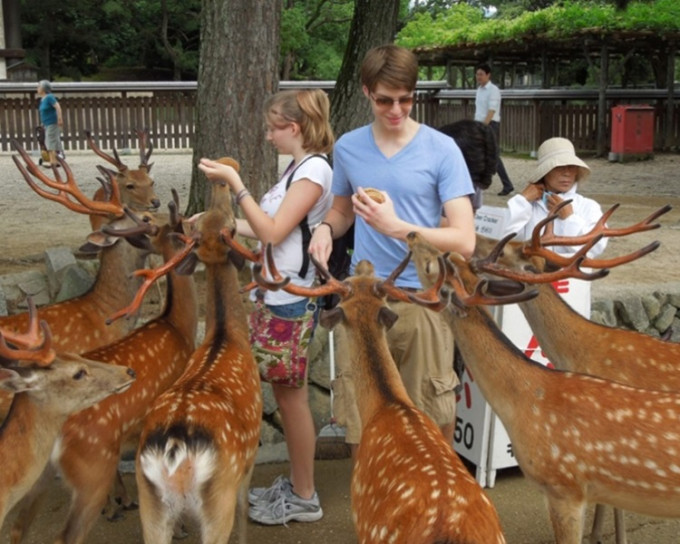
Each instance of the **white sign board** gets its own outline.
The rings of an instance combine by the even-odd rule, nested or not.
[[[472,376],[466,367],[461,378],[462,390],[457,404],[456,425],[454,437],[454,447],[458,454],[475,464],[477,468],[476,477],[481,486],[494,487],[497,470],[517,466],[510,440],[504,427],[482,395]],[[506,336],[531,359],[545,365],[550,365],[517,304],[494,307],[494,319]],[[559,281],[553,284],[557,291],[574,310],[586,317],[590,317],[590,283],[585,281],[571,279]],[[483,206],[477,212],[475,219],[477,233],[496,239],[502,237],[506,210],[502,208],[494,208]]]

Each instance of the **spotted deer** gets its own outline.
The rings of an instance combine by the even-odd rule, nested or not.
[[[57,444],[52,455],[52,461],[71,493],[71,504],[65,525],[57,541],[64,544],[73,544],[85,542],[106,501],[114,481],[121,454],[136,452],[145,417],[153,401],[173,384],[185,370],[187,361],[194,349],[198,317],[197,297],[193,276],[175,274],[172,269],[188,252],[174,235],[182,226],[176,210],[177,206],[173,201],[170,205],[170,223],[157,227],[151,223],[140,221],[137,227],[116,234],[137,238],[143,234],[167,262],[161,270],[169,270],[166,287],[167,293],[165,307],[161,315],[134,330],[121,340],[85,353],[83,356],[108,363],[112,366],[126,366],[134,369],[138,377],[136,382],[123,394],[105,399],[94,406],[69,417],[64,424]],[[23,504],[12,531],[12,543],[19,543],[26,536],[35,510],[35,501],[44,490],[37,487]],[[137,296],[131,305],[116,314],[113,318],[134,313],[142,299]],[[145,269],[136,273],[148,277],[143,286],[147,285],[154,273]]]
[[[480,261],[476,268],[481,272],[486,271],[524,282],[538,291],[539,296],[518,304],[543,350],[556,369],[589,374],[635,387],[655,390],[680,391],[680,344],[664,341],[646,334],[595,323],[572,309],[557,292],[546,274],[530,272],[545,272],[546,266],[558,267],[558,271],[575,269],[571,265],[579,261],[581,266],[598,269],[611,268],[641,257],[657,249],[658,243],[653,243],[629,255],[610,259],[594,259],[583,256],[596,236],[622,236],[657,228],[660,224],[652,222],[671,208],[663,207],[645,219],[631,226],[617,229],[605,227],[605,222],[618,207],[610,208],[590,234],[579,238],[559,237],[558,243],[588,244],[569,260],[545,248],[557,240],[548,227],[555,215],[550,216],[535,228],[530,242],[509,246],[503,242],[487,254],[489,261]],[[617,544],[626,543],[623,514],[615,511]],[[591,539],[593,544],[600,541],[602,510],[597,508]],[[583,339],[598,339],[584,343]]]
[[[129,276],[143,265],[148,252],[137,249],[115,237],[98,230],[88,236],[89,247],[100,254],[100,265],[95,282],[91,289],[83,295],[63,302],[52,304],[41,309],[41,317],[49,324],[52,331],[54,344],[59,350],[81,353],[106,345],[123,337],[133,329],[135,320],[121,320],[108,326],[106,321],[111,314],[130,303],[140,285],[138,280],[130,280]],[[14,141],[15,148],[24,162],[14,155],[14,161],[30,187],[42,197],[55,201],[76,212],[104,218],[112,228],[127,228],[135,224],[126,216],[124,208],[128,203],[141,202],[136,207],[153,209],[158,203],[151,187],[121,188],[115,180],[110,179],[111,199],[107,201],[96,201],[85,196],[79,188],[71,170],[66,162],[61,162],[67,180],[62,180],[57,170],[55,174],[56,179],[51,179],[41,171],[22,147]],[[0,318],[0,326],[14,330],[21,330],[26,327],[28,315],[24,313]]]
[[[493,301],[485,296],[485,283],[480,283],[474,271],[475,264],[453,254],[440,261],[440,253],[414,232],[407,237],[422,283],[429,286],[442,266],[448,269],[446,282],[456,295],[457,306],[449,304],[444,311],[457,339],[458,346],[482,393],[503,423],[511,440],[518,463],[527,478],[537,484],[545,495],[557,544],[576,544],[581,542],[585,507],[589,502],[605,504],[651,516],[680,518],[680,468],[678,461],[680,434],[672,431],[680,416],[680,393],[641,389],[583,374],[552,370],[530,360],[503,335],[487,312],[478,307]]]
[[[406,293],[394,285],[394,281],[409,259],[386,280],[375,278],[372,264],[366,260],[358,264],[354,276],[341,283],[314,261],[327,284],[314,288],[305,288],[282,281],[272,261],[269,245],[268,269],[279,284],[263,281],[259,265],[256,272],[264,286],[271,288],[282,287],[289,292],[305,296],[319,296],[332,293],[339,295],[340,301],[337,307],[321,314],[320,323],[329,329],[339,324],[346,329],[362,427],[362,438],[357,451],[351,482],[352,515],[359,543],[391,542],[395,544],[460,542],[486,544],[505,542],[497,512],[489,499],[443,436],[438,426],[413,404],[407,393],[389,349],[385,332],[392,326],[398,317],[384,302],[387,295],[399,300],[409,301]]]
[[[206,331],[204,341],[190,357],[185,372],[176,384],[154,401],[146,419],[136,459],[136,474],[144,539],[147,544],[171,543],[173,524],[184,513],[192,515],[199,522],[202,544],[227,543],[233,528],[238,502],[239,538],[244,543],[248,487],[259,442],[262,402],[258,370],[250,349],[247,316],[239,289],[235,261],[241,260],[239,246],[232,240],[235,224],[228,187],[213,183],[210,209],[197,219],[188,247],[196,246],[184,266],[200,261],[205,265],[206,285]]]
[[[27,331],[19,333],[0,327],[0,389],[13,393],[11,409],[0,429],[0,527],[11,508],[28,492],[41,475],[65,420],[71,414],[99,402],[110,395],[121,394],[130,387],[136,377],[134,371],[126,367],[109,365],[69,353],[57,353],[53,348],[49,327],[44,321],[39,324],[34,304],[29,303],[30,318]]]
[[[602,270],[623,264],[647,254],[659,246],[653,243],[629,255],[611,259],[595,259],[583,257],[583,249],[569,260],[546,249],[545,245],[554,245],[555,239],[542,235],[539,223],[530,243],[507,249],[502,243],[489,255],[490,259],[477,261],[478,272],[487,272],[526,283],[539,291],[539,297],[520,303],[520,307],[546,355],[557,369],[589,374],[637,387],[656,390],[680,391],[680,344],[665,341],[643,333],[598,324],[578,314],[559,296],[550,282],[552,276],[545,271],[546,265],[556,267],[560,277],[570,277],[579,271],[574,265]],[[587,237],[579,237],[578,242],[587,243],[599,235],[624,235],[659,227],[651,222],[670,208],[666,206],[635,225],[623,229],[597,228]],[[573,240],[568,237],[560,237],[558,242],[567,243]],[[593,342],[582,340],[596,338]]]
[[[137,169],[131,169],[121,161],[117,151],[113,148],[113,157],[100,149],[93,138],[91,131],[87,130],[85,133],[89,147],[96,154],[110,164],[116,167],[116,171],[105,170],[115,182],[121,193],[121,201],[133,211],[140,212],[158,208],[160,204],[159,200],[155,197],[149,202],[149,195],[153,193],[154,181],[150,174],[153,163],[148,163],[154,147],[149,139],[147,151],[148,130],[138,131],[140,162]],[[93,200],[98,201],[104,201],[109,200],[113,189],[107,184],[103,183],[101,188],[94,193]],[[91,215],[90,219],[93,231],[97,231],[102,225],[104,220],[100,217]]]

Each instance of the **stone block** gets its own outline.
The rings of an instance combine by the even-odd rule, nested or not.
[[[0,285],[0,316],[7,316],[8,314],[7,299],[3,288]]]
[[[614,307],[614,302],[609,299],[602,299],[591,302],[591,315],[590,319],[595,322],[612,327],[617,327],[617,320]]]
[[[654,322],[659,315],[661,311],[662,304],[658,298],[652,295],[645,295],[641,297],[641,301],[642,305],[646,312],[650,322]]]
[[[680,318],[676,317],[675,317],[671,326],[671,335],[669,340],[673,342],[680,342]]]
[[[46,250],[44,254],[45,266],[50,295],[53,299],[59,291],[61,283],[66,270],[70,267],[76,265],[76,260],[71,250],[67,247],[54,247]]]
[[[671,327],[675,318],[677,312],[677,308],[667,303],[660,311],[658,316],[654,322],[654,328],[661,333],[665,332],[665,331]]]
[[[62,272],[60,285],[55,298],[55,302],[60,302],[80,296],[88,292],[93,286],[95,279],[76,263],[67,267]]]
[[[668,296],[668,303],[669,303],[678,308],[680,308],[680,294],[670,293],[666,296]]]
[[[619,300],[615,301],[614,306],[618,317],[624,325],[640,332],[646,331],[650,326],[650,321],[639,297],[632,296]]]
[[[263,403],[263,414],[270,415],[277,411],[278,407],[276,400],[275,400],[271,384],[262,381],[261,385],[262,389]]]
[[[50,303],[51,299],[47,282],[47,278],[41,274],[38,276],[27,274],[26,278],[21,280],[16,284],[23,296],[22,300],[18,302],[17,307],[23,309],[27,309],[28,305],[26,301],[26,297],[31,297],[36,305],[39,306],[45,305]]]
[[[309,355],[310,363],[308,373],[308,380],[310,384],[316,385],[330,391],[330,351],[328,342],[330,337],[327,330],[321,327],[317,327],[315,331],[315,335],[314,339],[310,345]]]

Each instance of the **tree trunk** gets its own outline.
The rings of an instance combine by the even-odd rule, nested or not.
[[[203,0],[201,16],[201,37],[196,106],[196,129],[190,195],[187,212],[191,214],[205,209],[208,203],[209,193],[205,177],[196,166],[201,157],[217,158],[229,155],[240,162],[243,181],[257,199],[276,176],[276,152],[265,140],[265,128],[263,110],[265,100],[278,90],[279,31],[282,5],[280,0],[263,0],[256,2],[249,0]]]
[[[396,34],[400,3],[399,0],[356,0],[350,33],[342,64],[331,100],[331,122],[337,138],[346,132],[370,122],[370,107],[362,92],[359,74],[361,63],[367,51],[373,47],[393,42]]]

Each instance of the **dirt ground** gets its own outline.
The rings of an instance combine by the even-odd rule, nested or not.
[[[673,204],[674,210],[660,218],[660,229],[630,237],[611,240],[605,256],[619,255],[659,239],[663,245],[653,255],[616,270],[593,286],[594,296],[607,290],[653,290],[677,284],[680,293],[680,239],[677,234],[680,227],[680,154],[660,154],[650,161],[621,164],[585,157],[593,171],[590,179],[582,188],[583,193],[599,201],[605,210],[618,202],[621,206],[610,222],[613,227],[636,223],[664,204]],[[87,219],[50,202],[37,198],[28,187],[9,155],[0,155],[0,225],[4,236],[0,256],[0,275],[39,266],[42,252],[48,247],[63,246],[75,248],[82,244],[90,226]],[[356,542],[351,521],[349,501],[350,461],[344,460],[318,461],[316,466],[317,484],[325,514],[323,520],[313,524],[291,524],[287,527],[264,527],[249,523],[249,542],[292,544],[308,543],[351,544]],[[526,482],[517,468],[498,472],[495,486],[487,492],[498,510],[509,544],[545,544],[553,541],[546,509],[539,491]],[[152,172],[157,184],[157,193],[165,205],[170,197],[170,189],[175,187],[185,205],[190,182],[191,155],[155,153]],[[38,518],[31,531],[28,544],[52,542],[67,515],[69,498],[56,480]],[[680,521],[659,520],[626,513],[629,544],[679,542]],[[125,519],[115,523],[99,520],[88,541],[99,544],[142,543],[138,512],[127,512]],[[89,153],[72,153],[67,159],[85,193],[91,194],[97,187],[95,164],[101,161]],[[517,158],[505,158],[506,167],[517,188],[521,189],[528,173],[534,166],[533,161]],[[257,465],[253,479],[253,485],[268,485],[276,475],[288,472],[287,463]],[[505,198],[495,196],[502,186],[496,177],[493,186],[485,193],[485,205],[504,206]],[[603,543],[614,543],[612,513],[608,510]],[[193,544],[201,541],[191,524],[185,544]],[[0,531],[0,543],[9,542],[9,520]],[[132,167],[136,166],[137,155],[121,157]],[[128,473],[124,478],[134,493],[134,476]]]

